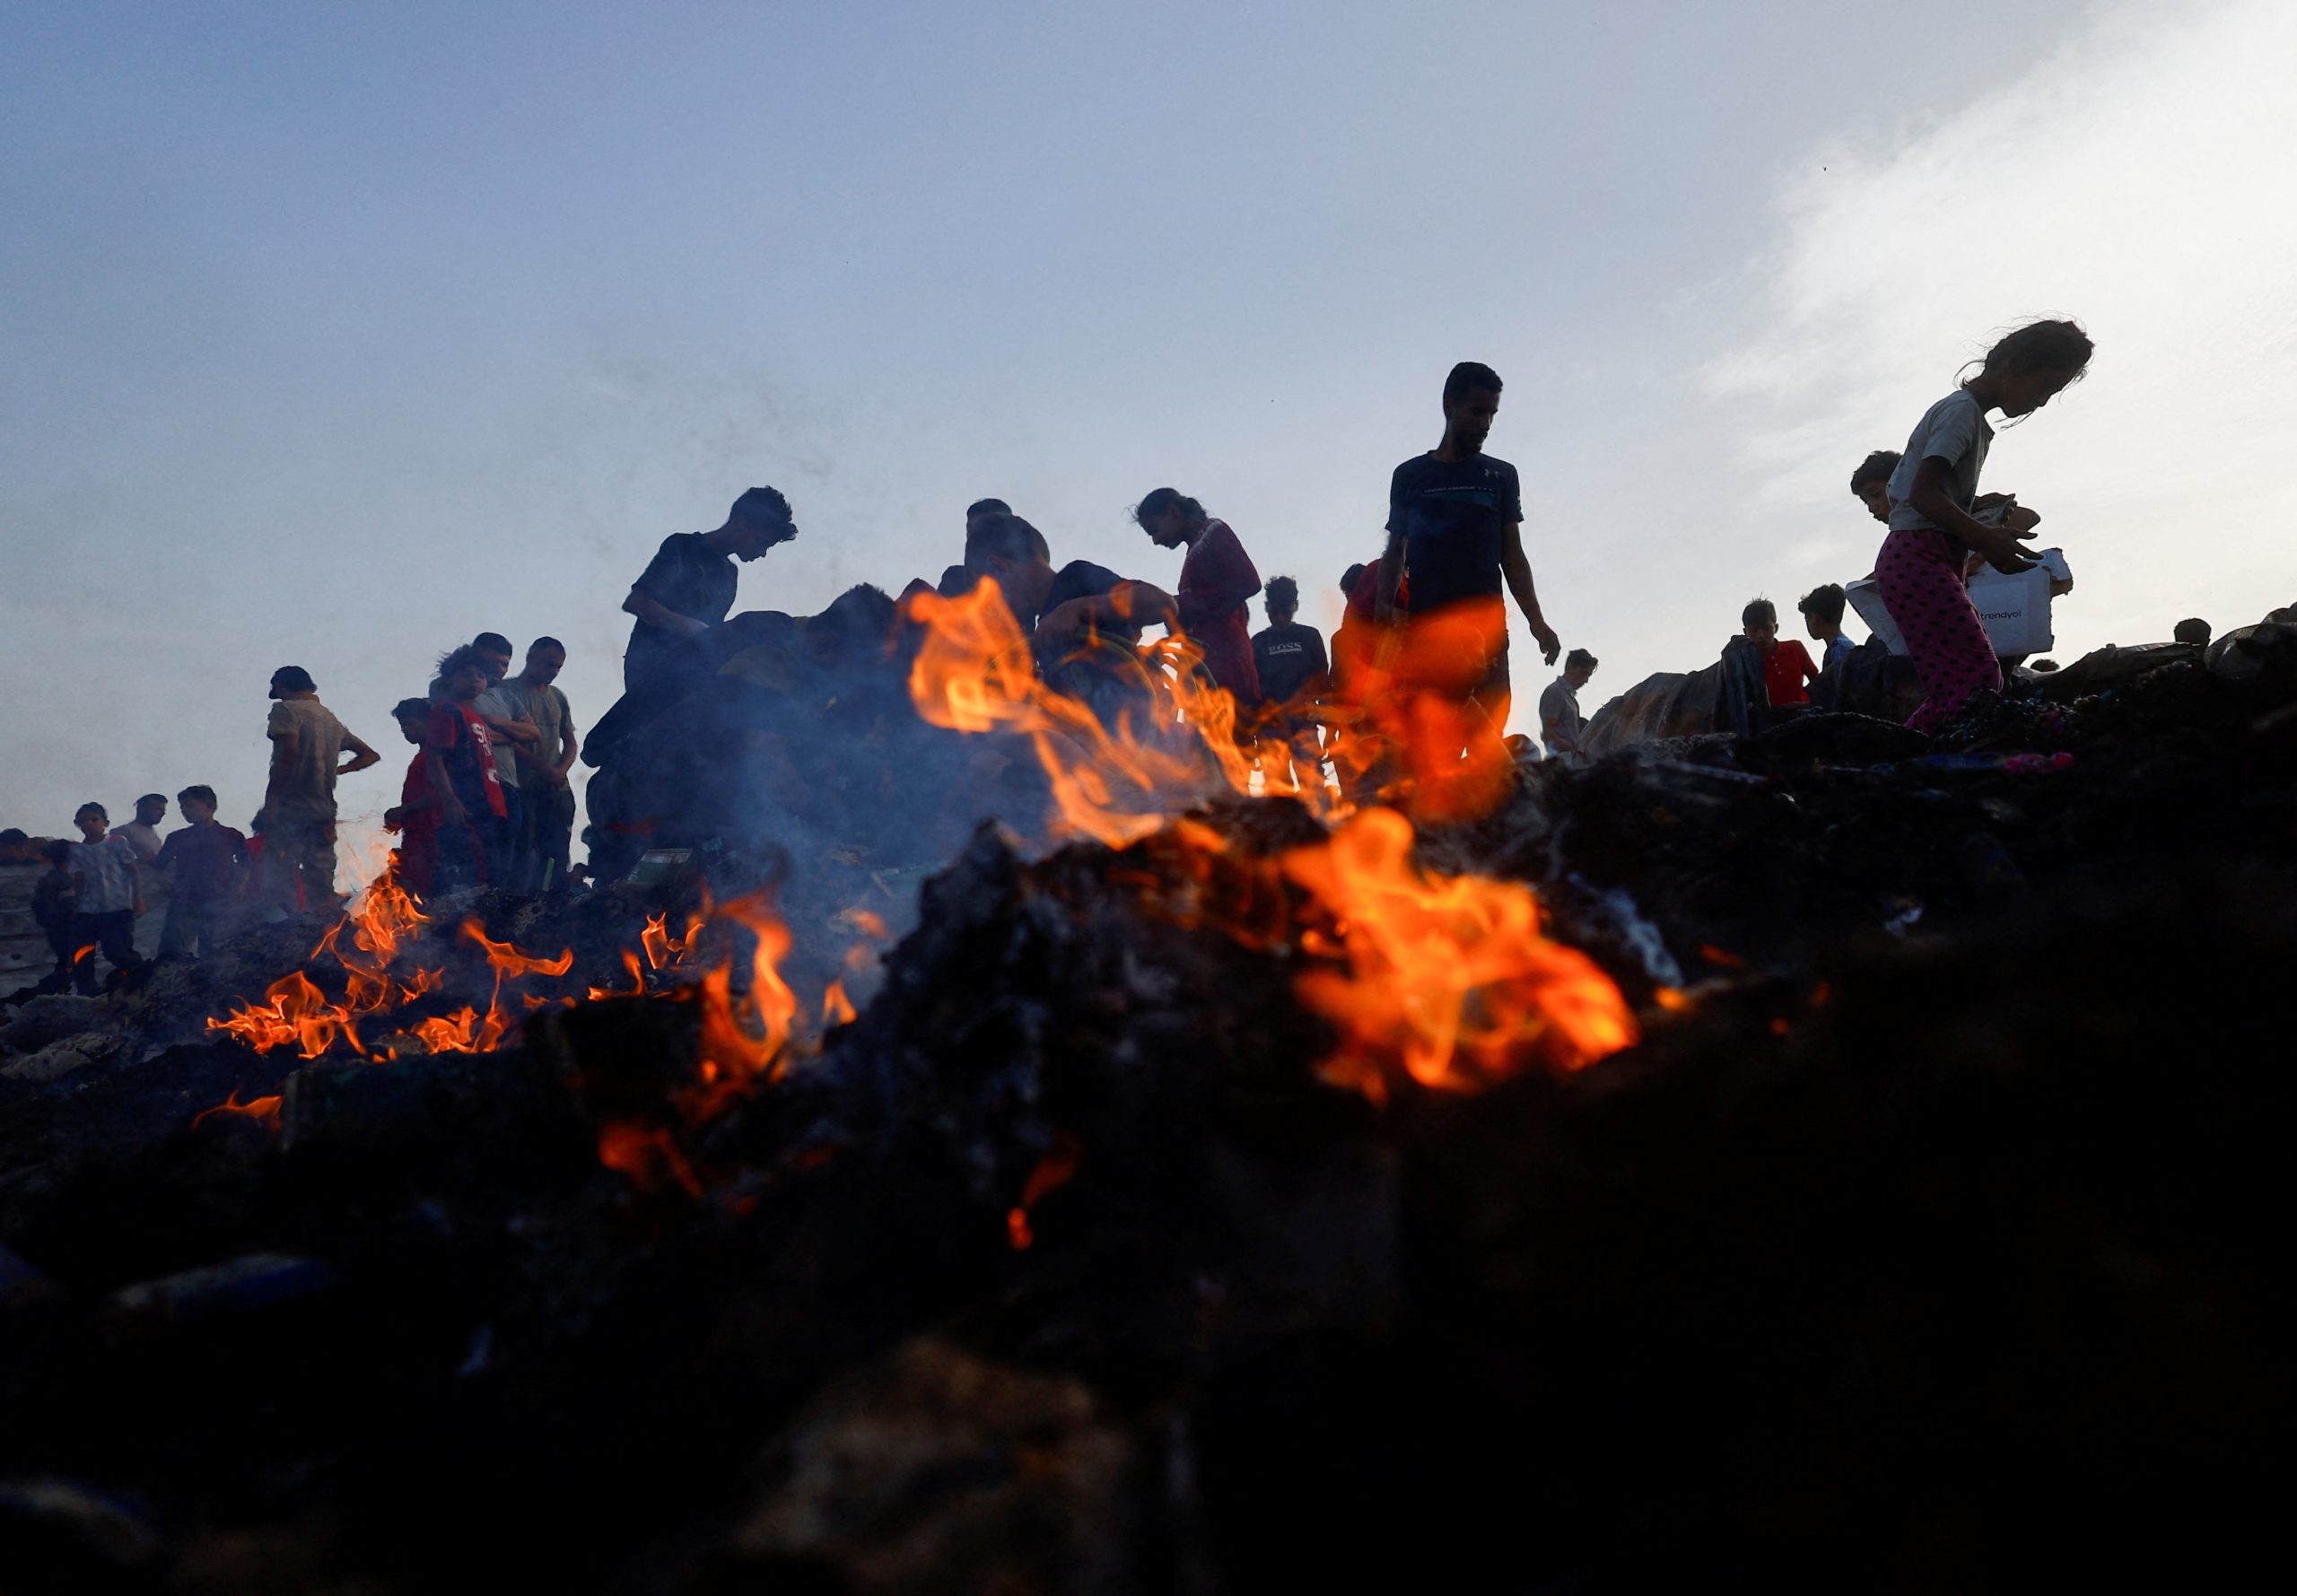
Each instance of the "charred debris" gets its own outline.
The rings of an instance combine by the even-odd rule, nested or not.
[[[2211,1583],[2266,1551],[2291,1382],[2286,1246],[2273,1217],[2293,1124],[2282,998],[2297,957],[2297,637],[2268,626],[2198,650],[2109,651],[2027,697],[1980,703],[1934,744],[1855,714],[1632,746],[1582,769],[1528,767],[1497,811],[1417,838],[1428,877],[1531,884],[1558,946],[1587,955],[1621,996],[1628,1045],[1580,1050],[1563,1019],[1514,1067],[1429,1086],[1365,1052],[1398,1019],[1306,1001],[1303,974],[1345,968],[1349,930],[1289,866],[1328,832],[1290,799],[1223,799],[1132,843],[1028,850],[986,825],[924,886],[913,929],[845,966],[871,928],[795,880],[630,883],[558,904],[478,899],[314,955],[310,926],[274,927],[133,993],[34,1000],[0,1029],[0,1590],[1230,1592],[1374,1587],[1591,1592],[1673,1584],[1981,1589],[2144,1572]],[[353,1033],[256,1049],[208,1019],[261,1010],[293,974]],[[432,954],[413,993],[394,935]]]

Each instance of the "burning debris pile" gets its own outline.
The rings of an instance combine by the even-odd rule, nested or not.
[[[2191,657],[2094,668],[2084,693],[1981,704],[1933,744],[1854,715],[1629,749],[1584,770],[1527,768],[1497,808],[1419,830],[1394,807],[1319,815],[1128,735],[1108,740],[948,629],[919,701],[930,724],[1034,745],[1067,842],[1040,850],[986,824],[928,885],[897,945],[867,906],[829,914],[790,883],[628,883],[568,903],[417,903],[383,883],[336,927],[268,930],[134,994],[29,1003],[0,1032],[0,1575],[7,1590],[1245,1591],[1390,1586],[1600,1591],[1681,1581],[1975,1587],[2152,1569],[2205,1583],[2251,1560],[2275,1519],[2261,1457],[2287,1418],[2286,1286],[2271,1214],[2293,1091],[2273,1035],[2297,939],[2297,649],[2267,636],[2225,671]]]

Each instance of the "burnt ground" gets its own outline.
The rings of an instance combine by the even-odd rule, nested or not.
[[[1246,866],[1212,873],[1170,833],[1120,855],[1080,845],[1030,863],[987,831],[935,881],[873,1000],[802,1067],[682,1138],[706,1195],[600,1167],[602,1119],[675,1125],[664,1092],[693,1070],[696,1004],[638,998],[553,1010],[494,1054],[313,1065],[195,1038],[203,1007],[296,963],[291,935],[166,990],[14,1021],[0,1086],[0,1591],[1236,1592],[1407,1587],[1578,1593],[1666,1585],[1986,1590],[2146,1576],[2212,1585],[2272,1552],[2291,1381],[2290,1292],[2275,1215],[2293,1115],[2281,1008],[2297,939],[2297,670],[2278,659],[2236,680],[2184,662],[2074,702],[1987,704],[1929,747],[1852,717],[1633,751],[1582,772],[1538,767],[1502,812],[1422,842],[1427,862],[1526,877],[1640,1007],[1645,1041],[1576,1075],[1530,1069],[1474,1096],[1403,1090],[1384,1109],[1317,1081],[1332,1037],[1290,996],[1298,955],[1252,858],[1316,834],[1297,808],[1241,802],[1204,815]],[[482,904],[495,934],[601,963],[644,906],[600,899],[553,920]],[[1008,1213],[1050,1153],[1075,1173],[1034,1203],[1017,1251]],[[194,1112],[285,1088],[282,1127]],[[2071,754],[2070,765],[2022,772],[1974,760],[2010,753]]]

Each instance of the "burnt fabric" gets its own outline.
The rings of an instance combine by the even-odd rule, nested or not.
[[[1765,656],[1764,666],[1769,702],[1774,707],[1802,705],[1810,701],[1804,683],[1819,674],[1805,649],[1799,641],[1791,640],[1781,642]]]
[[[739,578],[733,556],[711,550],[700,532],[668,537],[633,587],[675,613],[715,625],[726,619],[736,596]],[[644,620],[635,622],[624,658],[625,690],[637,688],[667,663],[675,663],[687,641]]]
[[[1176,596],[1181,626],[1202,651],[1205,669],[1216,684],[1228,691],[1241,706],[1258,702],[1262,696],[1248,625],[1247,601],[1261,591],[1262,579],[1232,528],[1216,518],[1207,522],[1184,559]]]
[[[1906,723],[1912,729],[1928,734],[1956,714],[1975,692],[2001,689],[2001,668],[1961,576],[1962,556],[1961,542],[1930,528],[1892,530],[1878,555],[1876,576],[1881,595],[1912,660],[1926,697]]]
[[[1464,461],[1445,462],[1431,452],[1405,461],[1393,473],[1387,531],[1403,541],[1411,614],[1422,614],[1468,599],[1496,597],[1504,591],[1500,563],[1506,527],[1523,520],[1518,475],[1513,464],[1480,453]]]

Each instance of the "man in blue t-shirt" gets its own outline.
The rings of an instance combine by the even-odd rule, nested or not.
[[[1502,717],[1508,686],[1506,632],[1497,602],[1504,589],[1512,595],[1547,663],[1553,663],[1561,650],[1559,639],[1544,620],[1521,538],[1522,509],[1515,467],[1481,452],[1500,402],[1501,379],[1488,365],[1469,362],[1454,367],[1442,391],[1446,430],[1437,449],[1400,464],[1392,478],[1386,545],[1376,615],[1384,624],[1419,620],[1465,603],[1489,602],[1494,616],[1487,667],[1472,695],[1490,713]]]

